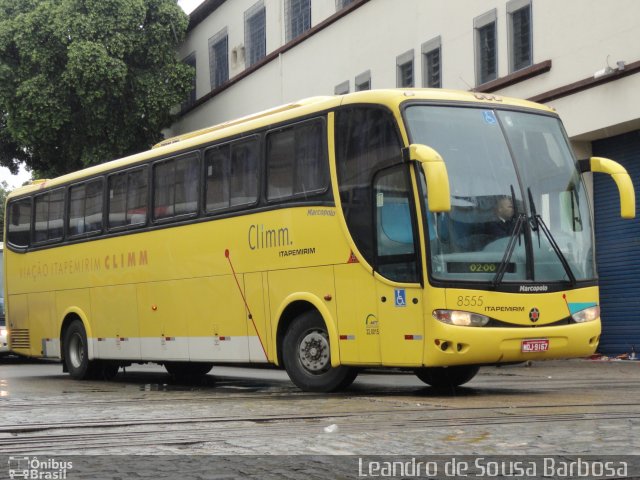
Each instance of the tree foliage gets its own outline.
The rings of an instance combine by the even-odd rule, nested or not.
[[[188,18],[174,0],[0,0],[0,164],[16,172],[20,161],[41,176],[54,176],[146,149],[162,138],[161,130],[172,123],[171,108],[183,101],[192,84],[194,69],[176,60],[176,45],[183,40]]]

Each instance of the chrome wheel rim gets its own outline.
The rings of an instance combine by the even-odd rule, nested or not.
[[[311,331],[305,335],[300,343],[299,350],[299,359],[306,370],[315,374],[328,370],[330,366],[330,352],[329,343],[325,333],[321,331]]]
[[[84,344],[83,340],[79,334],[75,333],[70,339],[69,350],[69,359],[72,366],[77,369],[81,367],[83,363],[84,359]]]

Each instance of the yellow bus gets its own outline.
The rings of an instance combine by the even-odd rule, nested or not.
[[[123,364],[157,362],[176,378],[196,378],[208,373],[214,364],[273,364],[284,367],[297,387],[309,391],[332,391],[347,387],[362,367],[408,368],[430,386],[460,385],[473,378],[480,366],[590,355],[597,347],[601,330],[592,220],[582,173],[588,171],[610,173],[619,188],[622,217],[635,216],[634,190],[626,171],[612,160],[596,158],[578,162],[573,155],[560,120],[552,109],[525,101],[469,92],[412,89],[370,91],[332,97],[315,97],[164,141],[149,151],[21,188],[8,196],[5,235],[5,295],[11,351],[21,355],[59,359],[73,378],[112,378]]]

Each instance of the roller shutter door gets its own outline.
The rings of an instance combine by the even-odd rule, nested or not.
[[[640,219],[624,220],[619,217],[619,198],[614,182],[608,175],[594,174],[594,203],[596,247],[600,285],[601,308],[603,331],[599,351],[606,354],[617,354],[631,352],[632,348],[640,354]],[[640,130],[593,142],[593,155],[611,158],[624,166],[631,176],[636,192],[636,204],[640,206]]]

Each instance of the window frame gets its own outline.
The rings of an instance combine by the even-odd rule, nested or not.
[[[507,16],[509,63],[509,73],[513,73],[533,65],[533,44],[532,5],[531,0],[512,0],[507,3]],[[516,68],[515,47],[516,40],[515,36],[516,34],[514,22],[514,15],[519,12],[526,9],[529,13],[528,38],[529,43],[528,54],[529,58],[527,64]]]
[[[105,181],[104,176],[100,176],[96,177],[88,178],[70,185],[67,187],[66,216],[64,226],[66,234],[64,238],[74,240],[101,235],[105,230]],[[102,207],[101,212],[101,225],[100,229],[73,234],[70,233],[71,210],[72,196],[71,190],[84,185],[85,189],[83,212],[83,222],[86,217],[86,203],[87,199],[86,192],[86,188],[90,183],[99,182],[101,186],[101,194],[102,198],[101,203]]]
[[[33,195],[32,208],[32,219],[31,232],[30,236],[32,245],[37,246],[45,245],[53,243],[57,243],[64,240],[66,231],[65,213],[66,209],[67,191],[64,187],[60,187],[41,193],[37,193]],[[62,223],[61,232],[60,236],[53,238],[49,238],[49,232],[51,219],[50,212],[50,197],[52,194],[62,192],[62,218],[60,219]],[[47,197],[47,229],[46,227],[47,237],[45,240],[36,240],[36,231],[38,198],[46,197]]]
[[[412,49],[396,57],[396,84],[397,88],[415,88],[415,67],[414,50]],[[405,68],[410,65],[411,71],[411,80],[410,84],[404,85],[403,84]]]
[[[32,233],[34,230],[33,223],[35,216],[33,195],[29,195],[29,196],[12,199],[7,203],[7,211],[5,211],[5,217],[8,217],[6,236],[5,241],[8,247],[10,247],[15,250],[23,252],[30,248],[32,244]],[[29,218],[28,223],[29,227],[27,232],[26,245],[18,245],[12,242],[10,238],[11,236],[10,228],[14,219],[13,210],[14,207],[23,202],[29,202]]]
[[[442,54],[441,37],[438,36],[422,44],[421,48],[422,58],[422,75],[423,73],[422,84],[424,88],[442,88]],[[430,85],[431,71],[430,56],[435,52],[437,52],[438,58],[438,85]]]
[[[260,0],[244,12],[244,34],[245,56],[245,68],[249,68],[258,63],[264,58],[266,57],[266,35],[267,31],[266,22],[266,8],[263,0]],[[261,26],[262,30],[259,43],[255,44],[254,45],[253,38],[256,32],[249,27],[255,25],[251,22],[258,16],[262,16],[263,22]],[[259,50],[254,61],[252,61],[252,52],[256,52],[254,51]]]
[[[311,196],[314,197],[323,195],[327,193],[331,187],[331,178],[330,165],[328,153],[327,130],[327,125],[326,114],[279,126],[278,128],[267,130],[264,136],[264,173],[263,178],[264,188],[263,188],[266,205],[270,205],[291,202],[295,202],[301,199],[305,199]],[[320,137],[322,148],[321,154],[322,154],[323,163],[326,167],[326,183],[324,187],[306,192],[298,193],[293,193],[286,196],[270,199],[268,198],[269,190],[269,164],[268,139],[270,135],[297,128],[314,123],[319,123],[321,132]],[[296,185],[292,184],[293,188]]]
[[[312,9],[311,0],[287,0],[284,2],[285,12],[285,43],[289,43],[303,35],[312,28]],[[296,28],[296,33],[294,33],[294,22],[299,17],[293,17],[292,12],[292,2],[300,2],[301,8],[299,15],[302,18],[297,22],[301,24],[300,31]],[[305,18],[308,9],[308,26],[306,23],[307,18]]]
[[[149,163],[132,166],[124,170],[113,171],[106,174],[107,193],[106,206],[106,218],[107,216],[106,228],[107,232],[112,233],[133,229],[138,229],[148,226],[151,215],[151,211],[150,207],[151,203],[151,192],[152,178],[150,178],[150,172]],[[110,190],[110,182],[112,178],[121,175],[125,175],[126,180],[125,203],[125,221],[126,219],[126,211],[128,206],[129,192],[129,175],[137,171],[141,171],[146,178],[147,183],[146,200],[146,217],[144,222],[132,224],[127,224],[111,227],[110,224],[111,205]]]
[[[248,210],[258,205],[261,200],[262,190],[264,149],[264,134],[259,132],[253,132],[247,135],[225,140],[221,142],[206,146],[201,149],[202,157],[202,188],[201,196],[202,198],[202,213],[205,218],[207,217],[223,215],[244,210]],[[210,210],[207,208],[208,174],[207,152],[216,149],[229,146],[229,167],[231,166],[232,156],[232,151],[234,144],[246,143],[250,141],[257,141],[257,164],[256,197],[254,201],[249,203],[234,205],[231,204],[231,175],[228,171],[227,184],[229,191],[228,206]]]
[[[475,70],[476,86],[495,80],[499,77],[498,46],[497,15],[497,9],[492,10],[474,18],[474,44]],[[493,24],[493,61],[491,66],[493,67],[493,75],[487,75],[485,79],[482,74],[482,70],[486,56],[486,51],[481,44],[481,31]]]
[[[211,90],[215,90],[229,81],[230,77],[230,56],[228,28],[224,27],[211,37],[209,38],[208,43],[209,62],[210,84]],[[218,77],[217,72],[219,72],[217,59],[215,54],[217,45],[221,44],[222,42],[226,42],[226,54],[225,56],[226,62],[221,66],[226,67],[224,78],[220,83],[216,82]]]
[[[147,221],[154,225],[160,225],[168,223],[177,222],[196,217],[200,214],[200,196],[202,166],[200,150],[192,150],[176,155],[160,159],[150,163],[151,169],[150,175],[151,183],[151,201],[148,210],[150,217]],[[197,189],[195,198],[196,206],[195,210],[190,212],[176,214],[175,209],[176,201],[175,192],[176,182],[173,183],[173,205],[174,211],[172,215],[158,218],[156,216],[156,197],[157,185],[155,179],[155,172],[159,165],[166,164],[189,158],[196,159],[197,163],[196,170],[198,176]]]
[[[372,89],[371,80],[371,70],[367,70],[356,76],[354,82],[354,91],[366,91]],[[366,85],[367,89],[362,87]]]

